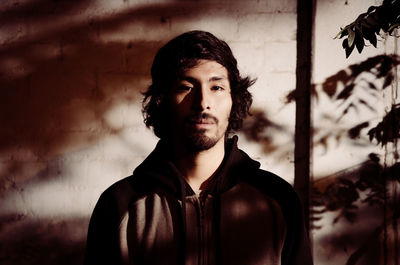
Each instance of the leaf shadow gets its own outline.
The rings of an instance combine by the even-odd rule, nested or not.
[[[140,105],[142,98],[141,94],[150,83],[150,69],[153,57],[157,50],[170,36],[170,16],[189,21],[205,14],[211,7],[212,3],[204,3],[197,8],[190,8],[196,3],[176,1],[168,3],[137,5],[129,5],[119,12],[105,12],[101,15],[75,20],[71,18],[91,8],[95,2],[90,0],[76,1],[56,1],[36,0],[25,3],[16,2],[1,9],[0,25],[6,29],[17,30],[22,33],[14,38],[6,38],[0,47],[0,124],[0,158],[4,165],[0,172],[0,194],[22,181],[34,176],[46,166],[47,162],[57,156],[87,147],[106,137],[118,135],[124,127],[115,125],[106,116],[116,108],[122,105],[128,112],[130,107]],[[142,37],[146,28],[155,29],[148,41]],[[124,27],[132,26],[128,36],[124,31]],[[112,40],[112,35],[120,32],[122,36]],[[132,126],[127,116],[125,124]]]

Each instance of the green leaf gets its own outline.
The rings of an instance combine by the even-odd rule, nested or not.
[[[348,44],[348,39],[344,39],[342,43],[342,47],[345,49],[347,49],[349,47]]]
[[[342,44],[346,52],[346,56],[347,58],[356,46],[360,54],[366,44],[364,40],[368,40],[376,49],[377,45],[377,35],[379,36],[381,30],[385,33],[393,34],[395,29],[400,28],[400,0],[384,0],[380,6],[370,6],[367,12],[359,15],[354,21],[343,28],[341,28],[340,32],[336,35],[335,39],[345,37],[347,34],[347,41]]]
[[[377,40],[376,35],[372,32],[371,36],[369,40],[370,43],[376,48],[377,48]]]
[[[379,19],[377,15],[375,14],[377,13],[374,13],[370,15],[365,19],[365,23],[367,23],[370,27],[375,28],[379,27],[380,23],[379,25]]]
[[[367,14],[368,12],[368,14],[373,12],[373,11],[377,9],[377,6],[370,6],[368,9]]]
[[[335,39],[339,38],[340,39],[347,35],[348,35],[348,30],[347,32],[348,27],[344,27],[346,28],[341,28],[341,30],[339,32],[334,38]]]
[[[348,43],[348,39],[344,39],[342,43],[342,47],[345,49],[346,57],[347,59],[352,52],[354,48],[354,45],[350,47],[349,47]]]
[[[348,45],[349,47],[353,46],[355,38],[355,32],[350,28],[348,28],[348,35],[349,33],[348,40]]]
[[[357,32],[356,31],[357,35],[355,39],[355,44],[359,53],[361,53],[363,49],[365,44],[364,42],[363,35],[362,37],[361,33]]]
[[[366,26],[363,26],[362,29],[363,38],[367,40],[376,48],[377,43],[377,39],[375,34],[374,29],[371,28]]]

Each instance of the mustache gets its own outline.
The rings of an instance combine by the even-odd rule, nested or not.
[[[186,117],[184,121],[190,123],[215,123],[217,124],[219,122],[217,118],[214,116],[208,113],[197,113]]]

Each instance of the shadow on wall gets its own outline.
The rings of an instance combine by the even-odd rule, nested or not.
[[[66,2],[33,1],[28,5],[15,5],[2,13],[0,23],[3,27],[16,28],[1,45],[0,66],[1,71],[0,82],[1,92],[0,103],[0,150],[2,165],[0,184],[0,195],[16,184],[26,181],[46,166],[46,162],[55,156],[90,144],[109,134],[117,134],[121,128],[113,126],[103,117],[113,106],[122,102],[140,103],[139,93],[148,85],[151,61],[163,38],[152,41],[135,40],[135,32],[130,32],[126,42],[110,41],[101,37],[100,33],[115,32],[132,20],[143,20],[147,27],[166,27],[167,21],[161,14],[170,15],[177,6],[173,4],[160,6],[149,6],[126,11],[120,14],[104,18],[81,19],[69,18],[83,10],[91,8],[92,1]],[[146,14],[160,14],[159,20],[145,20]],[[38,163],[26,163],[27,159]],[[19,36],[20,31],[27,34]],[[201,12],[197,9],[191,12]]]
[[[273,121],[268,118],[268,114],[265,110],[257,108],[252,108],[250,111],[251,115],[247,116],[244,120],[242,129],[240,130],[248,141],[256,143],[261,146],[262,150],[265,154],[271,155],[273,154],[276,159],[281,160],[287,159],[287,154],[293,153],[293,141],[294,137],[293,130],[283,125],[277,123]],[[276,136],[285,136],[286,142],[282,143],[277,141]]]
[[[83,258],[83,250],[85,247],[85,242],[82,238],[82,234],[86,234],[87,223],[87,219],[83,218],[57,220],[52,218],[51,222],[39,221],[32,221],[28,223],[24,222],[15,222],[15,220],[7,220],[7,217],[2,217],[0,221],[0,229],[2,245],[0,249],[0,256],[1,264],[8,265],[19,265],[38,264],[51,265],[56,264],[61,265],[82,264]],[[13,219],[16,217],[10,217]]]
[[[106,12],[93,1],[85,0],[77,2],[36,0],[25,4],[17,2],[0,7],[0,24],[5,33],[0,41],[0,121],[2,125],[0,129],[0,196],[6,191],[14,186],[24,182],[46,167],[46,162],[57,155],[69,152],[89,145],[110,134],[118,134],[122,128],[114,125],[104,117],[108,111],[120,103],[137,104],[141,101],[140,93],[149,85],[150,79],[149,72],[154,54],[163,43],[171,38],[171,23],[172,17],[183,24],[206,14],[212,6],[211,2],[202,3],[177,1],[165,4],[139,5],[126,4],[127,8],[121,10]],[[244,6],[238,1],[234,1],[231,6]],[[223,12],[222,8],[214,8],[212,12]],[[84,12],[93,12],[87,16]]]
[[[11,31],[0,40],[0,85],[1,89],[0,102],[0,197],[4,197],[28,183],[48,181],[52,176],[42,176],[49,162],[57,156],[88,146],[108,135],[118,134],[122,127],[115,126],[105,118],[107,111],[119,104],[139,104],[141,100],[140,93],[149,83],[149,71],[154,54],[168,35],[168,17],[176,14],[182,4],[155,5],[123,10],[119,13],[84,19],[80,13],[92,8],[93,1],[41,1],[30,1],[27,5],[17,2],[11,6],[1,5],[0,26]],[[57,220],[37,219],[32,220],[24,215],[3,216],[0,212],[0,242],[8,242],[0,247],[0,264],[80,264],[82,260],[88,220],[83,218]],[[147,41],[135,37],[135,31],[130,31],[125,41],[109,41],[100,33],[116,32],[133,20],[140,22],[146,27],[162,28],[167,34]],[[206,5],[202,8],[192,9],[191,13],[202,12]],[[153,19],[145,18],[150,14]]]
[[[381,115],[376,102],[381,98],[384,91],[392,87],[393,83],[398,81],[395,77],[396,68],[400,63],[398,56],[381,55],[369,58],[359,64],[350,65],[348,69],[342,70],[325,80],[319,90],[315,88],[314,95],[317,105],[324,95],[336,106],[335,111],[328,113],[319,113],[322,118],[331,123],[331,126],[320,127],[314,127],[314,147],[320,146],[328,150],[330,142],[334,141],[338,144],[346,143],[361,148],[380,144],[385,147],[384,158],[380,159],[378,154],[371,153],[364,163],[342,170],[332,175],[318,178],[313,184],[313,193],[312,198],[314,229],[316,233],[322,230],[322,235],[315,246],[316,252],[327,257],[345,256],[346,265],[398,264],[400,256],[398,252],[399,247],[398,228],[400,198],[397,191],[400,180],[400,163],[398,162],[397,141],[399,134],[400,111],[398,105],[393,105],[390,111]],[[329,233],[323,232],[329,225],[331,228]],[[387,158],[395,162],[389,165]],[[364,116],[368,112],[373,114]]]
[[[149,83],[148,73],[154,54],[163,41],[171,37],[169,33],[171,17],[196,17],[207,11],[211,2],[182,10],[183,6],[195,4],[181,1],[160,5],[147,5],[127,8],[120,12],[82,18],[85,11],[95,8],[93,1],[48,1],[42,0],[0,8],[4,10],[0,18],[0,27],[13,29],[0,42],[0,121],[2,125],[0,129],[0,197],[4,197],[6,193],[41,176],[41,172],[54,157],[92,144],[109,134],[117,134],[122,128],[114,125],[105,118],[108,111],[121,102],[137,105],[140,101],[140,92]],[[24,222],[24,216],[4,216],[0,214],[0,241],[7,242],[7,246],[0,249],[1,264],[47,264],[80,264],[88,219],[45,220]],[[340,211],[340,220],[346,219],[350,222],[340,234],[326,236],[324,241],[332,252],[343,252],[343,243],[356,245],[346,264],[357,264],[369,252],[372,256],[369,261],[374,262],[382,257],[369,249],[378,248],[372,244],[363,244],[371,239],[383,238],[388,225],[396,224],[398,213],[391,213],[392,220],[379,228],[360,225],[365,219],[353,219],[357,210],[360,217],[379,216],[379,211],[373,207],[365,207],[376,200],[366,201],[362,207],[356,205],[364,191],[382,196],[381,179],[367,170],[365,174],[353,173],[342,176],[335,175],[314,185],[319,189],[317,205],[320,213]],[[362,107],[369,109],[374,107],[362,98],[354,97],[357,84],[364,83],[367,92],[377,95],[377,91],[386,88],[394,79],[388,74],[392,65],[386,57],[374,57],[361,64],[350,67],[350,72],[342,71],[327,79],[323,86],[323,93],[341,103],[339,116],[326,115],[325,119],[336,124],[352,110]],[[243,132],[249,140],[262,143],[265,152],[282,151],[285,147],[273,145],[271,131],[290,134],[287,129],[272,123],[261,110],[253,110],[254,115],[245,122]],[[364,120],[350,128],[342,129],[332,125],[333,130],[315,129],[315,145],[327,146],[328,139],[356,139],[355,144],[367,145],[369,140],[359,134],[372,124]],[[114,40],[103,36],[118,31],[135,20],[141,27],[133,27],[128,36]],[[384,79],[382,88],[378,89],[375,83],[360,80],[360,75],[364,71]],[[140,31],[144,28],[155,28],[149,39],[136,38],[135,30]],[[387,127],[370,132],[375,138],[380,136],[390,138]],[[357,186],[362,179],[357,176],[367,176],[371,186]],[[373,160],[365,164],[379,170],[383,167]],[[68,231],[69,237],[65,238],[60,231]],[[394,232],[391,241],[395,245],[397,238]],[[37,181],[48,181],[48,177]],[[357,224],[360,229],[353,229]]]
[[[140,92],[149,84],[149,71],[154,54],[164,41],[171,37],[171,18],[193,20],[202,15],[210,8],[211,2],[199,4],[180,1],[159,4],[135,6],[127,2],[126,8],[108,13],[93,1],[52,1],[39,0],[26,3],[8,1],[0,6],[0,28],[6,32],[0,39],[0,187],[0,198],[4,198],[28,185],[47,182],[55,176],[46,175],[46,168],[50,162],[60,155],[90,146],[106,136],[120,133],[123,127],[111,122],[106,117],[107,111],[120,104],[139,104],[141,100]],[[0,248],[0,260],[2,264],[78,264],[82,261],[88,218],[39,219],[30,220],[25,214],[8,216],[0,213],[0,241],[8,243]],[[155,31],[144,32],[150,27]]]
[[[336,233],[326,234],[319,240],[317,248],[327,256],[343,255],[347,257],[346,265],[355,265],[392,264],[399,259],[398,246],[398,229],[397,224],[399,216],[399,198],[394,187],[399,184],[400,162],[386,168],[379,164],[379,160],[375,154],[370,154],[370,159],[361,164],[318,180],[314,182],[313,201],[313,211],[314,231],[317,232],[325,227],[319,221],[330,214],[332,219],[324,225],[331,226]]]
[[[400,180],[400,162],[389,165],[376,154],[370,153],[365,162],[339,171],[329,176],[320,176],[313,182],[312,211],[313,230],[315,234],[321,233],[314,246],[318,261],[337,265],[340,259],[344,261],[339,264],[354,265],[397,264],[400,260],[398,223],[400,215],[400,197],[398,191]],[[315,122],[313,141],[313,148],[323,147],[326,154],[334,141],[337,145],[344,144],[359,148],[365,148],[380,144],[387,147],[385,155],[398,162],[397,140],[400,136],[400,105],[396,104],[382,117],[376,102],[382,97],[382,93],[396,82],[394,70],[400,63],[398,56],[381,55],[369,58],[363,62],[352,65],[327,78],[320,86],[313,86],[313,99],[317,105],[329,103],[334,105],[334,111],[322,108],[317,116],[325,122]],[[290,135],[290,132],[281,126],[273,123],[262,110],[253,110],[253,114],[244,123],[243,132],[248,140],[260,143],[266,153],[281,151],[286,148],[274,144],[273,136],[282,133]],[[287,95],[287,104],[296,100],[296,90]],[[373,115],[364,117],[365,112]]]

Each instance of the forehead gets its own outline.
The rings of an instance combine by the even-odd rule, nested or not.
[[[188,76],[199,77],[207,77],[211,78],[215,77],[219,80],[228,80],[228,70],[222,65],[215,61],[211,60],[200,59],[191,65],[187,67],[182,68],[179,72],[178,75],[178,80],[184,78]]]

